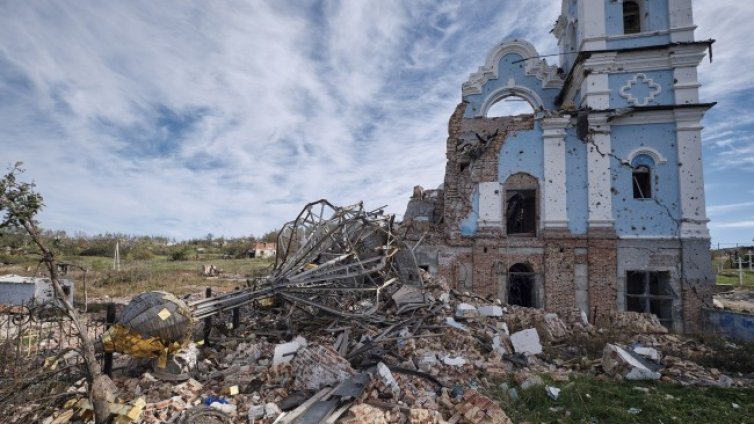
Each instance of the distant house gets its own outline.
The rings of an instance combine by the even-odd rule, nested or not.
[[[276,255],[276,243],[270,242],[256,242],[253,247],[248,250],[247,256],[253,258],[274,258]]]

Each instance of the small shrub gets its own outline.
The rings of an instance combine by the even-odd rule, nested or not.
[[[184,249],[174,250],[170,255],[170,260],[175,261],[183,261],[188,260],[190,254],[189,249],[182,248]]]

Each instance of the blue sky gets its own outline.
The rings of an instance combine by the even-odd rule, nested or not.
[[[0,165],[21,160],[48,204],[40,218],[43,226],[70,232],[152,234],[183,239],[211,234],[231,236],[261,234],[294,217],[305,203],[324,197],[339,205],[365,200],[365,205],[402,215],[413,185],[435,188],[443,180],[448,119],[460,98],[461,86],[497,41],[518,36],[532,42],[542,54],[556,53],[556,40],[549,32],[559,13],[559,0],[495,1],[378,0],[368,1],[131,1],[125,2],[0,0]],[[695,0],[696,38],[715,38],[714,61],[700,66],[702,100],[720,102],[705,118],[704,145],[708,214],[714,243],[747,243],[754,238],[754,99],[754,58],[749,45],[754,6],[739,0]]]

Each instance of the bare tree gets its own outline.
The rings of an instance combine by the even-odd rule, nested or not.
[[[0,181],[0,212],[2,216],[0,223],[0,228],[11,227],[24,229],[42,254],[42,259],[48,271],[56,298],[72,321],[77,330],[81,346],[80,351],[86,366],[90,400],[94,408],[96,424],[106,423],[110,416],[108,401],[113,401],[112,382],[106,375],[102,374],[95,356],[95,347],[80,319],[77,311],[68,300],[61,286],[54,252],[46,246],[42,239],[39,228],[34,218],[44,205],[42,196],[34,190],[36,184],[18,181],[18,176],[23,173],[22,163],[18,161]]]

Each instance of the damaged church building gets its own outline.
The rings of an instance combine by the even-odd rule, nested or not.
[[[559,312],[580,309],[592,320],[611,310],[651,312],[676,333],[700,331],[703,305],[709,303],[715,278],[711,265],[703,180],[701,122],[705,112],[715,103],[700,103],[697,67],[711,49],[712,41],[695,41],[691,0],[565,0],[552,32],[557,39],[560,67],[549,66],[530,43],[520,40],[501,42],[490,51],[485,62],[462,86],[462,100],[449,119],[445,180],[437,190],[415,189],[404,217],[404,225],[415,242],[418,263],[455,289],[499,298],[504,302]],[[489,112],[496,103],[514,98],[531,106],[531,114],[493,117]]]

